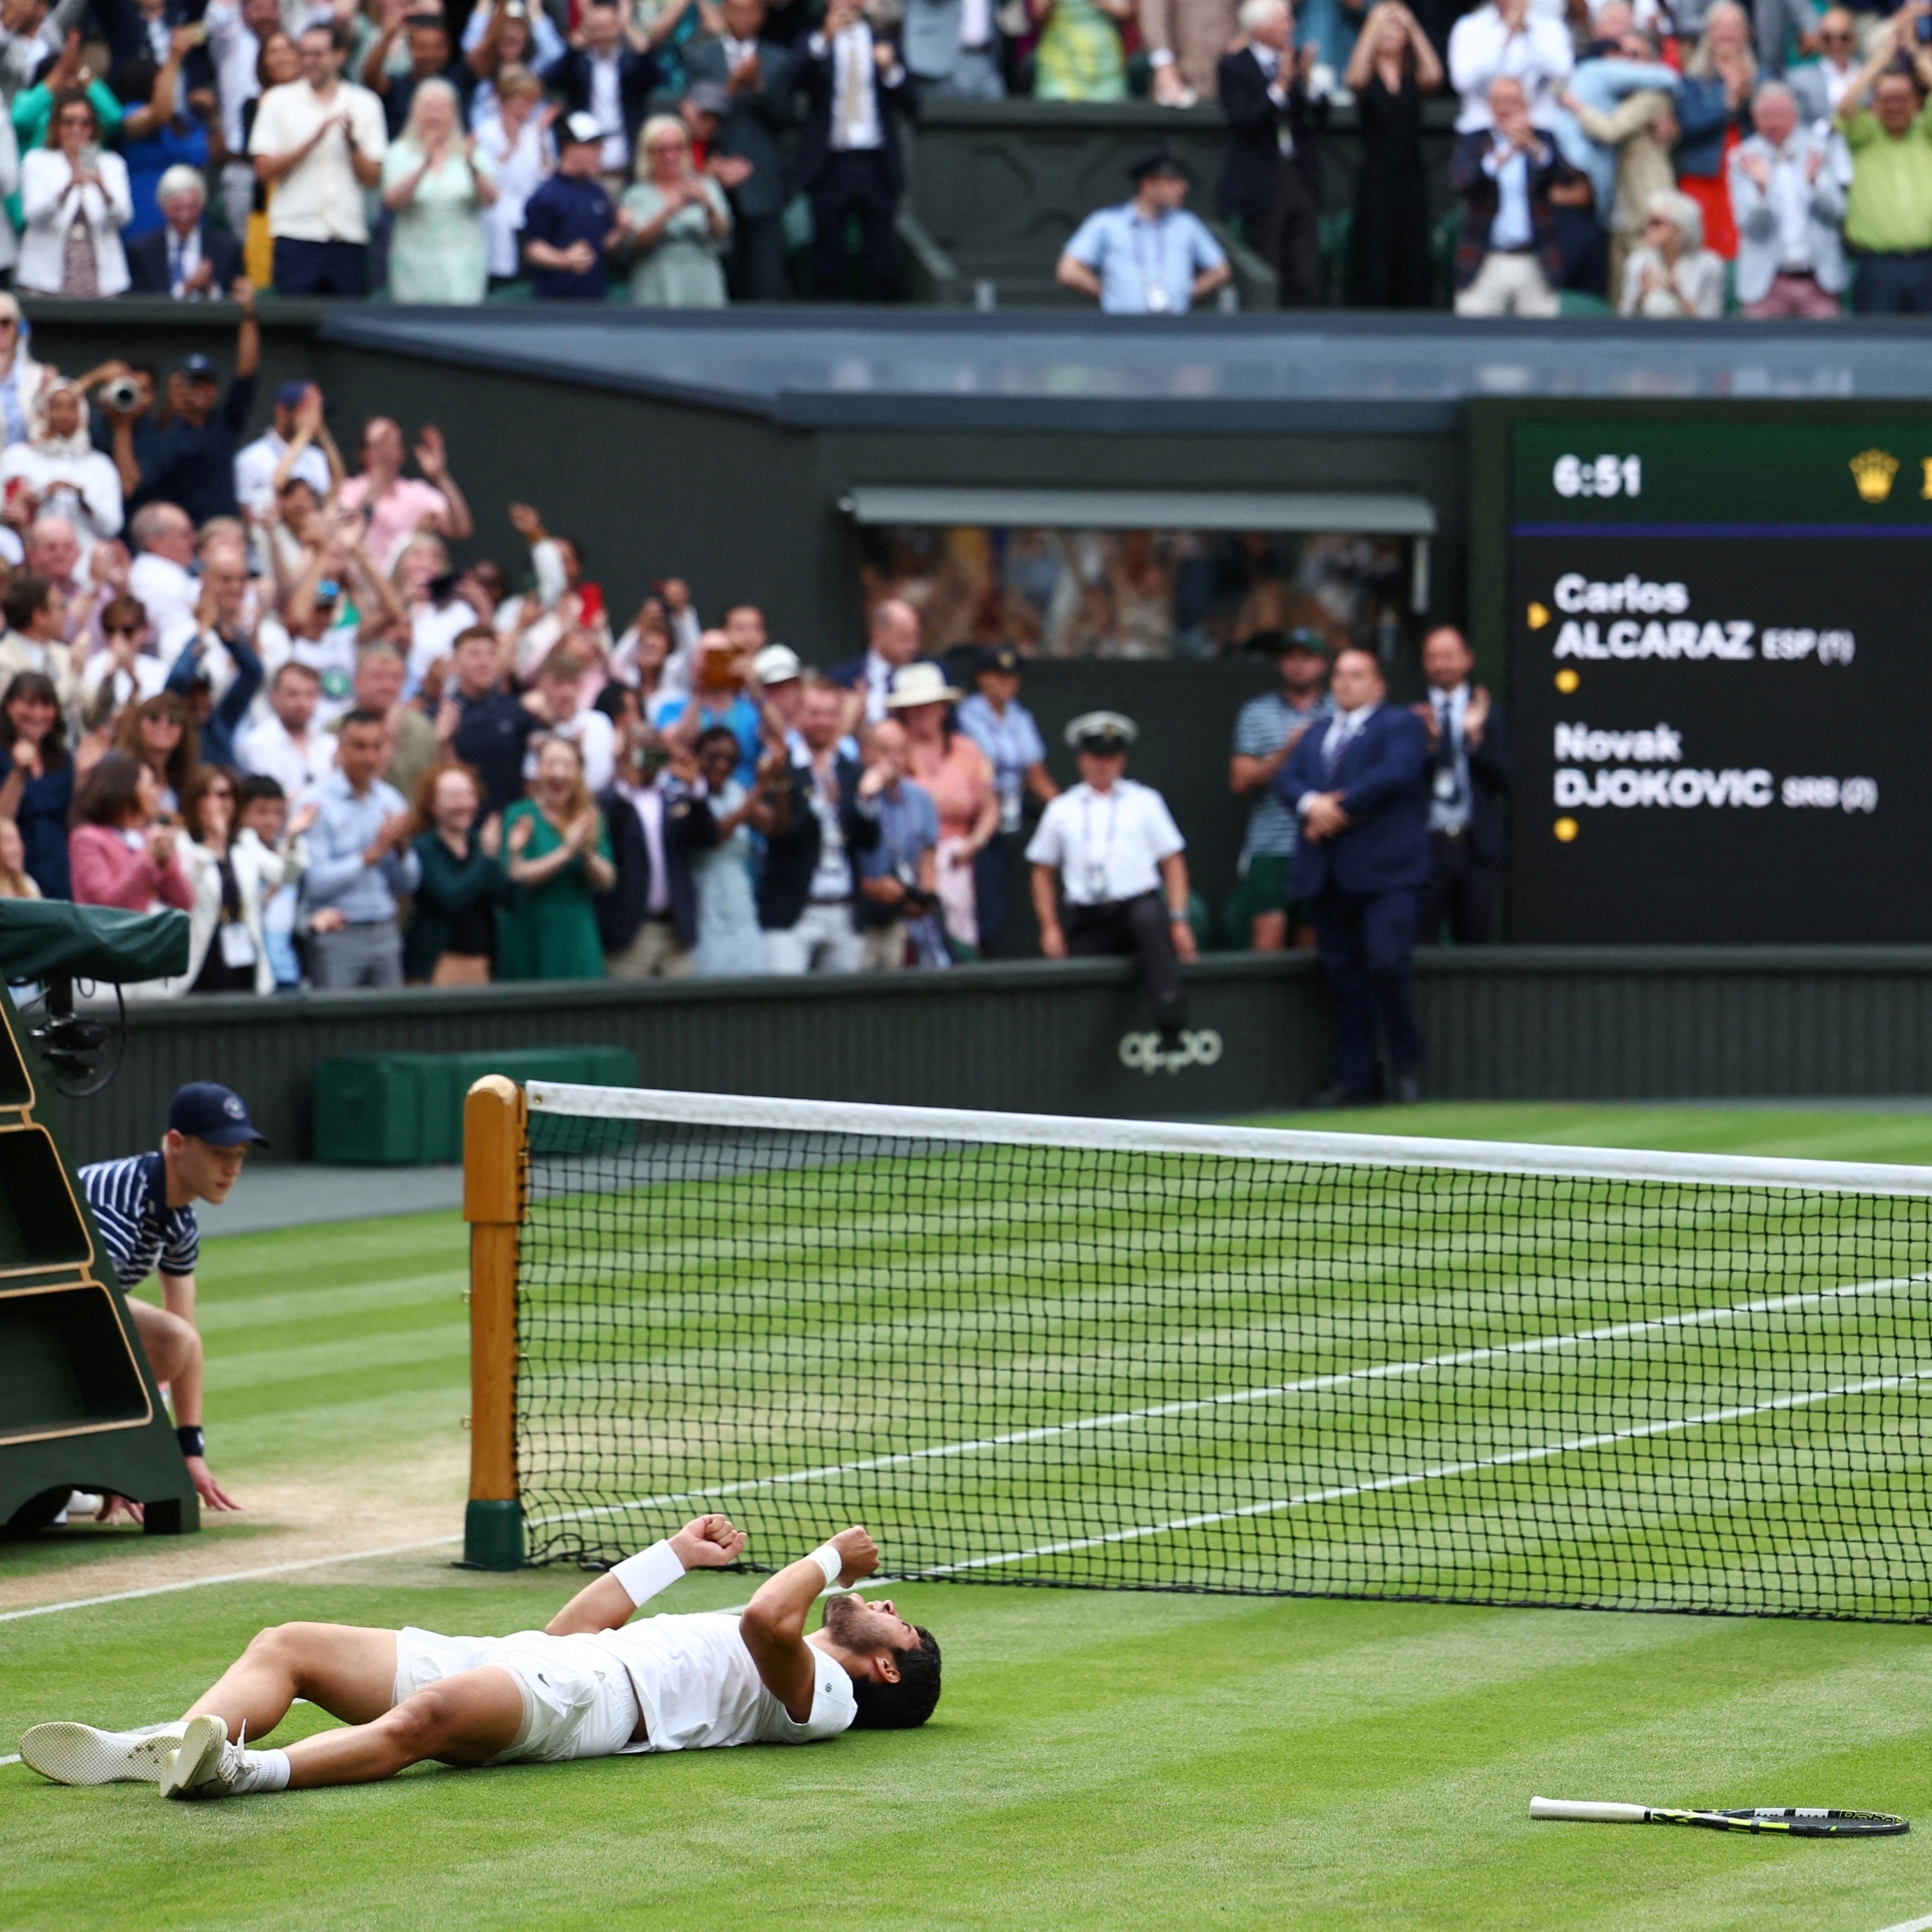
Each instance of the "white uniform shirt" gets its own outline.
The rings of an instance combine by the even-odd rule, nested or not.
[[[345,136],[338,128],[330,131],[275,185],[270,206],[270,228],[274,238],[313,242],[367,242],[368,236],[364,193],[354,173]],[[354,146],[368,160],[380,162],[387,147],[386,128],[381,103],[374,92],[341,80],[326,101],[304,79],[271,88],[261,97],[249,146],[252,156],[281,154],[299,147],[327,122],[346,114]]]
[[[1150,788],[1123,777],[1103,795],[1083,782],[1049,802],[1026,852],[1029,862],[1059,868],[1066,898],[1071,904],[1089,905],[1131,900],[1160,889],[1160,861],[1183,851],[1186,844],[1160,794]]]
[[[804,1724],[796,1722],[764,1683],[744,1643],[735,1612],[656,1616],[584,1639],[613,1657],[626,1671],[641,1707],[649,1740],[627,1746],[626,1754],[733,1746],[756,1742],[803,1744],[836,1736],[851,1726],[858,1708],[850,1676],[836,1660],[813,1647],[815,1678],[812,1712]]]

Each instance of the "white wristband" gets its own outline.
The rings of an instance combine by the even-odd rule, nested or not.
[[[844,1567],[844,1559],[832,1544],[827,1543],[811,1552],[809,1559],[818,1564],[824,1575],[826,1586],[828,1588],[837,1586]]]
[[[670,1586],[686,1573],[682,1562],[668,1540],[661,1540],[646,1550],[622,1560],[608,1573],[623,1587],[634,1606],[640,1606]]]

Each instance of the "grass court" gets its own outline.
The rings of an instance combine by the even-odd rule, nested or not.
[[[68,1791],[0,1766],[0,1928],[792,1927],[807,1915],[857,1928],[1398,1927],[1620,1932],[1878,1932],[1932,1916],[1932,1638],[1925,1628],[1312,1600],[1050,1591],[931,1584],[892,1593],[945,1646],[946,1696],[923,1731],[855,1735],[807,1750],[748,1750],[464,1774],[421,1767],[387,1786],[200,1805],[166,1804],[141,1786]],[[250,1510],[176,1546],[86,1528],[0,1546],[0,1754],[27,1724],[57,1716],[130,1726],[174,1716],[263,1623],[308,1618],[472,1632],[539,1626],[581,1580],[568,1568],[489,1577],[452,1570],[462,1497],[467,1358],[463,1226],[453,1215],[211,1240],[201,1273],[214,1466]],[[1415,1133],[1932,1162],[1932,1114],[1759,1110],[1432,1107],[1342,1123]],[[1906,1838],[1837,1844],[1528,1822],[1531,1793],[1663,1803],[1832,1804],[1902,1812],[1916,1821]],[[662,1600],[670,1611],[742,1601],[747,1579],[697,1576]],[[310,1565],[254,1581],[201,1581],[274,1563]],[[167,1582],[194,1586],[116,1603],[80,1600]],[[286,1736],[327,1721],[298,1706]]]

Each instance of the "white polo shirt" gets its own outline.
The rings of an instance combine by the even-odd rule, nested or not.
[[[1066,900],[1072,904],[1089,905],[1132,900],[1160,889],[1159,862],[1184,850],[1186,844],[1160,794],[1151,788],[1123,777],[1103,795],[1083,782],[1049,802],[1026,852],[1029,862],[1059,868]]]
[[[270,230],[274,238],[300,241],[365,243],[368,238],[364,190],[356,178],[344,134],[333,129],[274,185],[270,206]],[[280,154],[301,146],[325,123],[346,113],[355,146],[366,158],[380,163],[387,147],[386,128],[381,103],[374,92],[340,80],[326,101],[303,79],[269,88],[260,98],[250,144],[250,155]]]

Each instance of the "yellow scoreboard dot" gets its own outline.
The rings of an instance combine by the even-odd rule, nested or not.
[[[1566,695],[1574,692],[1580,686],[1580,675],[1574,668],[1565,667],[1556,673],[1555,682],[1557,690]]]
[[[1576,840],[1580,830],[1577,820],[1568,816],[1558,818],[1555,824],[1553,830],[1558,842],[1568,843]]]

